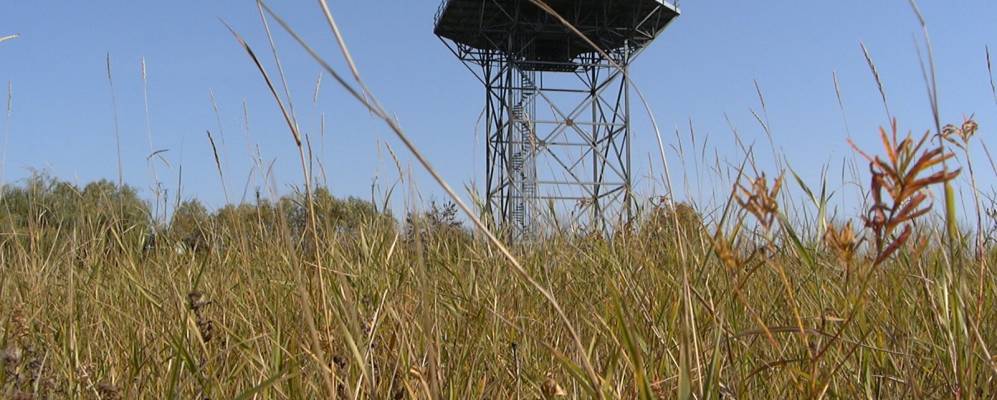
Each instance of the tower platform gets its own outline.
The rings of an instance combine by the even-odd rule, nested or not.
[[[583,54],[594,52],[592,47],[557,19],[528,0],[448,0],[443,4],[437,17],[435,34],[460,45],[482,51],[498,51],[520,60],[526,65],[542,66],[547,63],[569,63]],[[583,33],[603,50],[608,52],[628,46],[632,54],[652,41],[679,13],[677,8],[661,0],[544,0],[553,10]]]

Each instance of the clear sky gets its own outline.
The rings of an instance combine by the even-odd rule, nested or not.
[[[125,180],[150,196],[151,175],[140,59],[147,62],[152,150],[164,149],[171,166],[155,165],[160,176],[174,191],[178,166],[183,164],[185,197],[196,196],[213,207],[225,203],[205,130],[211,130],[218,140],[228,191],[234,202],[241,198],[252,164],[248,148],[258,144],[265,160],[275,160],[275,176],[282,191],[301,181],[294,147],[278,111],[253,65],[219,20],[224,19],[245,36],[275,73],[254,1],[7,1],[0,2],[0,36],[19,32],[19,39],[0,43],[0,80],[13,86],[13,107],[6,150],[6,180],[22,179],[35,168],[80,183],[117,176],[113,109],[104,58],[110,55],[117,99]],[[735,127],[745,143],[752,143],[770,176],[777,173],[769,142],[750,110],[761,111],[754,81],[764,94],[774,143],[803,178],[816,183],[826,163],[838,174],[843,160],[853,155],[846,141],[849,132],[861,146],[876,147],[875,129],[888,121],[859,44],[864,41],[879,67],[892,111],[905,129],[926,130],[933,125],[915,44],[921,33],[907,0],[773,1],[685,1],[679,4],[684,14],[635,62],[633,74],[666,132],[677,185],[687,171],[689,196],[710,197],[708,173],[693,155],[688,123],[695,125],[697,146],[706,143],[710,164],[715,154],[735,164],[741,156],[730,127]],[[420,147],[455,186],[462,187],[483,173],[483,145],[473,130],[483,102],[482,88],[431,32],[436,0],[329,0],[366,80],[384,105],[395,114]],[[276,34],[302,128],[313,136],[316,155],[322,158],[333,193],[369,197],[373,179],[388,183],[395,175],[394,163],[378,143],[388,142],[414,170],[416,182],[425,200],[442,195],[383,126],[326,79],[315,103],[312,96],[320,68],[281,31]],[[984,46],[997,46],[997,2],[989,0],[922,1],[937,59],[943,121],[956,122],[974,112],[982,127],[980,139],[997,147],[992,137],[997,111],[986,68]],[[275,1],[274,7],[344,72],[334,42],[315,1]],[[635,161],[642,190],[651,192],[647,160],[657,154],[647,118],[638,113]],[[978,168],[986,192],[995,183],[994,174],[982,158]],[[831,75],[837,71],[847,118],[847,129],[837,101]],[[249,110],[249,140],[243,122],[243,101]],[[685,169],[677,160],[680,139],[686,158]],[[319,132],[321,114],[327,122],[323,141]],[[211,92],[218,103],[220,122],[212,108]]]

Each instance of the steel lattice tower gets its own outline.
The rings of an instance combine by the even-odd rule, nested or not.
[[[660,0],[544,0],[551,10],[543,10],[530,0],[446,0],[437,14],[435,32],[458,58],[465,63],[485,87],[486,178],[483,210],[516,241],[532,237],[546,219],[556,227],[568,223],[591,229],[605,230],[614,221],[631,219],[634,207],[631,174],[631,135],[629,67],[633,59],[680,13],[677,8]],[[582,33],[585,38],[567,27],[565,21]]]

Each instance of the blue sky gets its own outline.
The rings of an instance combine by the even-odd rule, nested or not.
[[[184,197],[196,196],[214,207],[225,202],[205,132],[210,129],[218,142],[231,200],[240,199],[253,163],[248,148],[258,145],[265,160],[274,160],[275,177],[282,192],[301,181],[296,152],[279,113],[251,62],[219,21],[223,18],[248,39],[275,73],[254,1],[180,1],[162,2],[110,2],[0,1],[0,35],[19,33],[21,38],[0,44],[0,81],[13,85],[13,105],[6,156],[6,180],[22,179],[36,169],[80,183],[117,176],[112,105],[104,58],[110,55],[118,106],[125,180],[150,196],[151,176],[146,158],[149,154],[140,59],[147,61],[153,151],[163,149],[172,167],[157,164],[158,173],[173,192],[179,165],[184,170]],[[778,173],[769,142],[750,110],[761,111],[754,81],[764,94],[774,143],[807,181],[818,182],[823,165],[830,165],[836,186],[843,159],[854,156],[846,141],[849,132],[861,147],[877,146],[876,129],[888,121],[859,44],[865,42],[879,68],[893,113],[903,128],[923,132],[933,126],[914,41],[922,37],[907,0],[776,1],[683,1],[679,4],[684,14],[635,63],[633,75],[666,133],[675,181],[689,197],[710,198],[713,184],[703,162],[691,156],[690,119],[710,161],[715,155],[734,163],[743,155],[735,144],[732,125],[747,144],[754,143],[762,167],[771,175]],[[483,147],[473,131],[484,97],[476,81],[431,33],[436,0],[330,0],[330,5],[340,22],[364,76],[374,92],[453,185],[462,187],[483,174]],[[382,125],[326,78],[315,103],[312,96],[320,68],[281,31],[276,34],[302,129],[312,135],[316,156],[322,158],[333,193],[369,197],[372,181],[389,182],[396,176],[394,164],[379,143],[389,143],[412,169],[422,199],[442,198],[440,192]],[[997,109],[987,76],[984,47],[997,45],[997,2],[988,0],[922,1],[937,59],[943,121],[956,122],[974,112],[982,127],[979,139],[989,143]],[[316,1],[275,2],[274,7],[341,70],[345,71]],[[635,162],[642,192],[655,192],[647,165],[657,152],[646,116],[636,115]],[[977,168],[984,188],[994,184],[994,174],[981,157]],[[837,100],[831,75],[838,73],[848,123],[847,130]],[[243,102],[249,110],[249,138],[243,124]],[[323,113],[327,123],[323,140],[318,129]],[[220,118],[215,116],[209,92],[216,98]],[[677,161],[680,140],[687,162]]]

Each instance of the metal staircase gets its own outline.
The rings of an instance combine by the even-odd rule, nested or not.
[[[510,170],[514,184],[512,202],[509,213],[517,235],[526,237],[531,231],[532,218],[531,207],[537,196],[536,163],[537,141],[535,127],[530,114],[538,93],[537,87],[529,73],[519,69],[519,91],[518,102],[511,108],[512,126],[513,135],[510,139],[513,151],[510,157]]]

